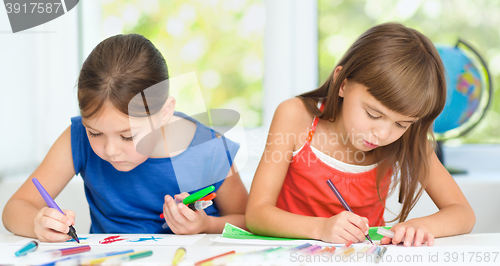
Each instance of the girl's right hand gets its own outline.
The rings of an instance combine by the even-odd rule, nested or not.
[[[72,239],[68,234],[70,225],[74,225],[75,217],[75,213],[70,210],[62,210],[66,215],[63,214],[57,210],[49,207],[43,207],[37,214],[34,220],[34,231],[38,239],[42,242],[62,242]]]
[[[340,213],[327,219],[324,224],[321,233],[321,240],[326,242],[335,243],[347,243],[348,241],[359,242],[363,242],[365,239],[365,235],[368,234],[368,219],[347,211],[344,211]]]

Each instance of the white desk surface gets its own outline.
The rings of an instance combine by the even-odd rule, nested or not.
[[[376,264],[371,257],[367,263],[367,257],[357,257],[366,255],[360,252],[356,255],[347,256],[338,251],[333,255],[308,255],[301,253],[288,253],[276,260],[231,263],[227,265],[310,265],[342,263],[361,265],[404,265],[409,264],[422,265],[500,265],[500,233],[489,233],[485,234],[470,234],[436,239],[434,247],[415,247],[389,246],[384,256],[386,260]],[[273,246],[230,244],[217,243],[210,241],[220,235],[210,234],[205,236],[194,244],[186,247],[186,258],[178,265],[194,265],[194,263],[207,258],[230,251],[243,252],[262,250]],[[175,252],[179,246],[144,246],[132,247],[92,245],[92,251],[100,253],[124,250],[132,248],[136,251],[147,250],[153,250],[152,256],[128,262],[123,265],[170,265]],[[26,238],[9,234],[0,234],[0,265],[25,265],[26,259],[16,258],[13,254],[21,247],[11,245]],[[69,247],[65,246],[40,246],[36,252],[53,249]],[[364,245],[360,244],[355,247],[357,253]]]

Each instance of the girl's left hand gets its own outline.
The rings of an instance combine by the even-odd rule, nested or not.
[[[403,245],[407,247],[412,246],[420,246],[423,244],[427,243],[428,246],[434,246],[434,237],[432,233],[428,232],[428,230],[423,226],[410,220],[393,226],[390,230],[396,233],[392,239],[388,237],[383,237],[380,242],[382,244],[396,244],[403,243]]]
[[[188,193],[184,192],[176,195],[174,200],[170,195],[165,195],[165,202],[163,206],[163,211],[166,222],[171,229],[175,234],[197,234],[206,231],[205,228],[207,228],[208,217],[204,210],[193,211],[186,206],[182,202],[177,204],[175,200],[176,198],[181,201],[189,195]]]

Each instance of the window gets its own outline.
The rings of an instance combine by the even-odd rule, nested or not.
[[[145,36],[160,50],[167,62],[170,76],[175,77],[195,70],[205,103],[208,108],[226,108],[240,111],[245,127],[253,127],[262,125],[262,111],[263,41],[265,17],[263,0],[217,1],[185,1],[181,0],[161,1],[150,0],[146,1],[102,1],[101,6],[102,14],[101,39],[120,33],[137,33]],[[189,103],[179,102],[178,106],[180,111],[189,107]]]

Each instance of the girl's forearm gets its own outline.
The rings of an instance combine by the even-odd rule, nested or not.
[[[2,219],[4,225],[7,230],[15,234],[28,237],[36,238],[34,231],[34,221],[35,217],[39,210],[31,204],[25,201],[17,199],[11,199],[6,205],[3,211]]]
[[[245,218],[244,214],[229,214],[231,215],[226,215],[219,217],[211,216],[207,216],[207,224],[206,229],[202,232],[204,233],[221,234],[223,230],[226,223],[229,223],[241,228],[247,230],[246,226],[245,225]]]
[[[431,215],[410,220],[409,221],[420,223],[432,233],[436,237],[442,237],[470,233],[474,226],[476,220],[474,212],[472,208],[459,204],[452,204]]]
[[[279,237],[307,239],[321,239],[321,232],[326,218],[306,216],[295,214],[282,210],[270,204],[262,204],[249,210],[247,208],[246,225],[255,234]]]

